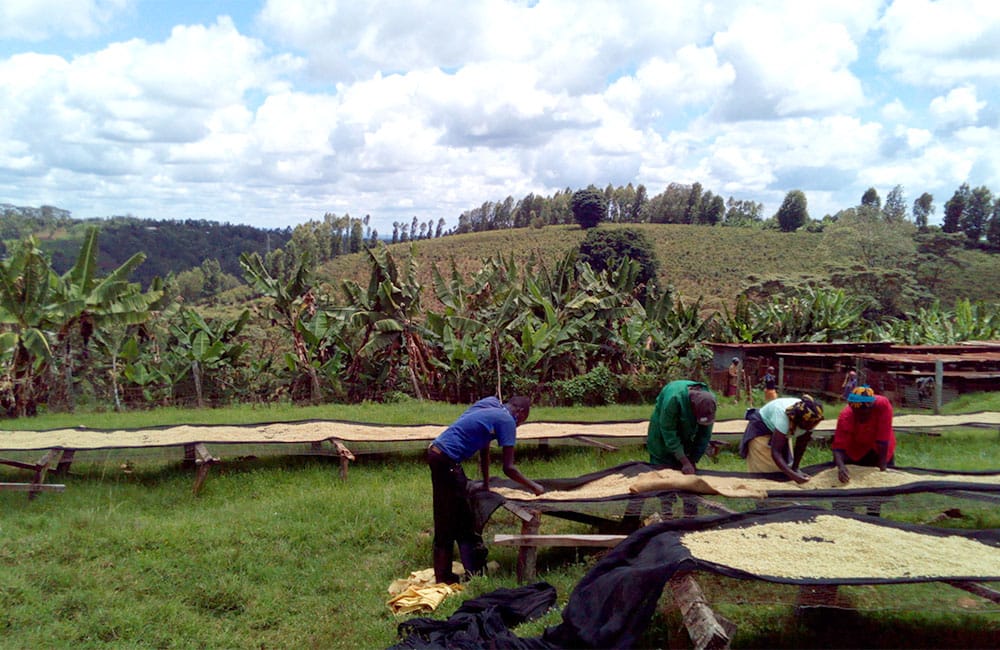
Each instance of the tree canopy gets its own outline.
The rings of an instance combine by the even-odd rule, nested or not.
[[[796,230],[806,224],[809,218],[807,207],[807,200],[805,194],[800,190],[791,190],[786,195],[781,206],[775,216],[781,230],[785,232],[790,232]]]
[[[604,193],[594,187],[594,186],[575,192],[572,196],[572,212],[577,223],[584,229],[594,228],[604,219],[607,213],[607,202]]]

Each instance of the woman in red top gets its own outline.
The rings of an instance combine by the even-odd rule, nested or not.
[[[872,388],[866,385],[855,387],[848,396],[848,404],[839,415],[832,444],[833,457],[838,469],[838,477],[841,483],[848,483],[850,479],[847,463],[870,467],[877,466],[882,471],[894,465],[894,454],[896,443],[892,424],[893,410],[891,403],[886,397],[880,395],[876,396]]]

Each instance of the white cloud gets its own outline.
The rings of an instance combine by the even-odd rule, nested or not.
[[[848,67],[858,57],[857,38],[862,27],[852,21],[869,16],[868,20],[874,21],[871,3],[833,5],[795,2],[775,5],[739,5],[739,14],[724,30],[716,33],[713,42],[721,60],[730,63],[736,71],[735,82],[721,99],[718,112],[722,118],[730,120],[816,115],[852,110],[863,104],[864,99],[860,83]]]
[[[936,86],[951,85],[967,79],[995,84],[1000,74],[1000,4],[992,0],[906,0],[893,2],[887,9],[881,23],[884,34],[884,45],[878,56],[879,64],[893,72],[907,84]]]
[[[85,37],[100,34],[116,16],[133,6],[133,0],[4,0],[0,5],[0,39],[14,39],[28,41],[38,41],[54,36]]]
[[[929,112],[940,126],[963,126],[975,124],[980,110],[986,106],[986,102],[977,99],[976,90],[968,85],[950,90],[947,95],[934,98],[930,103]]]
[[[903,122],[911,118],[911,112],[901,100],[897,98],[892,101],[884,105],[881,110],[881,114],[884,119],[890,122]]]
[[[21,52],[0,61],[0,202],[60,205],[83,217],[131,212],[142,216],[230,219],[270,226],[294,224],[330,211],[371,214],[381,233],[395,219],[455,218],[463,211],[489,201],[598,184],[644,184],[652,196],[672,182],[696,183],[719,194],[760,201],[771,215],[791,188],[805,190],[814,216],[853,205],[867,187],[903,184],[911,193],[950,194],[960,181],[999,187],[996,112],[996,4],[953,0],[768,1],[552,0],[342,3],[323,0],[263,0],[252,26],[240,16],[184,20],[140,32],[166,34],[162,39],[120,38],[70,58]],[[70,2],[62,15],[49,0],[0,3],[5,29],[44,36],[95,33],[145,18],[144,5],[125,2]]]

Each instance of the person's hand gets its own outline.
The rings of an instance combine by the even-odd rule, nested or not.
[[[546,490],[542,485],[536,482],[533,482],[532,490],[536,496],[543,494]]]
[[[849,483],[850,479],[849,471],[846,467],[838,468],[838,478],[841,483],[845,484]]]
[[[792,474],[792,478],[796,483],[801,484],[805,483],[809,481],[811,477],[809,475],[797,470],[793,470]]]
[[[688,475],[692,475],[696,473],[696,469],[694,465],[689,460],[685,458],[682,462],[681,470],[683,474]]]

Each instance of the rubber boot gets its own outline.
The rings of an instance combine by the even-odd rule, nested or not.
[[[458,575],[452,572],[452,553],[451,549],[445,548],[433,547],[433,563],[436,582],[440,583],[453,584],[457,583],[461,580]]]
[[[483,574],[485,569],[488,553],[488,549],[481,543],[464,542],[466,543],[459,543],[459,553],[461,561],[466,571],[466,574],[470,576]]]

